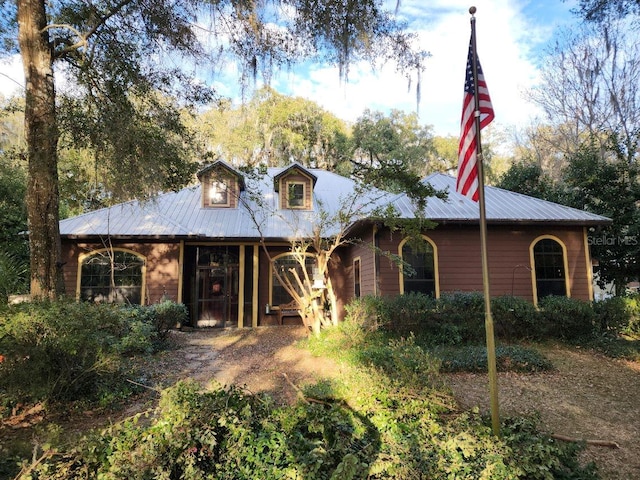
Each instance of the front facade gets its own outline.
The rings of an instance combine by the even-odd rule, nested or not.
[[[407,196],[383,194],[372,198],[371,192],[355,194],[353,181],[326,171],[307,169],[295,163],[286,168],[270,169],[260,179],[249,179],[221,160],[200,171],[198,185],[145,202],[130,202],[61,221],[66,292],[86,301],[110,301],[149,304],[168,298],[188,305],[192,325],[252,327],[301,321],[294,315],[284,315],[291,298],[273,273],[296,265],[291,255],[291,241],[309,236],[322,213],[336,213],[345,200],[362,205],[362,213],[373,203],[392,203],[401,216],[411,218],[413,210]],[[477,204],[455,193],[455,179],[436,173],[425,180],[440,190],[448,189],[448,200],[429,199],[425,214],[438,224],[434,229],[423,232],[423,241],[416,244],[362,216],[348,231],[354,241],[337,251],[330,264],[330,276],[338,302],[339,317],[351,298],[367,295],[396,295],[414,291],[439,296],[448,291],[482,291]],[[535,303],[545,295],[563,295],[586,300],[593,300],[590,256],[587,241],[587,228],[610,221],[599,216],[487,186],[486,198],[491,295],[518,295]],[[406,272],[389,258],[397,255],[412,267]],[[308,270],[311,276],[313,257],[309,257]]]

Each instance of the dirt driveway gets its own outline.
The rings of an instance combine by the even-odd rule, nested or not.
[[[620,448],[587,446],[584,459],[597,461],[603,480],[640,480],[640,364],[613,360],[574,348],[549,347],[541,350],[555,364],[556,372],[530,375],[508,373],[499,375],[499,395],[501,416],[539,413],[542,427],[546,432],[582,439],[615,442]],[[181,378],[193,378],[206,386],[213,381],[244,386],[251,392],[267,392],[280,400],[292,402],[296,397],[296,391],[290,384],[300,385],[340,375],[341,367],[333,361],[314,357],[306,350],[295,345],[307,335],[302,327],[289,326],[239,330],[233,329],[200,331],[174,334],[181,348],[163,354],[155,368],[158,377],[165,385]],[[457,401],[464,407],[480,406],[481,411],[488,411],[488,381],[486,375],[456,374],[447,377]],[[289,384],[282,374],[288,374]]]

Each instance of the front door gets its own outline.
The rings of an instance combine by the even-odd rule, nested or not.
[[[238,306],[239,272],[238,247],[198,247],[197,256],[196,283],[195,294],[197,307],[196,320],[198,327],[218,327],[233,326],[237,325]]]

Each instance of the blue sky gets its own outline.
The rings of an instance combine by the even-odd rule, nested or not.
[[[421,123],[433,126],[437,135],[458,135],[464,71],[470,32],[470,17],[468,10],[471,5],[477,6],[476,20],[478,51],[496,114],[494,123],[505,128],[522,127],[532,122],[539,112],[523,98],[523,92],[536,84],[540,55],[559,27],[577,24],[577,20],[570,12],[576,1],[549,0],[537,1],[510,0],[402,0],[398,13],[419,36],[421,47],[431,53],[422,81],[419,111]],[[415,83],[408,89],[407,80],[390,64],[373,73],[367,64],[352,66],[347,83],[340,83],[337,68],[322,66],[308,66],[273,76],[272,85],[282,93],[304,97],[314,101],[344,120],[355,121],[367,108],[386,112],[393,108],[409,112],[416,111]],[[0,64],[0,93],[7,95],[15,93],[23,79],[19,59]],[[222,94],[236,95],[237,91],[229,90],[229,85],[238,85],[228,77],[215,83]],[[391,9],[395,6],[395,0],[390,0]]]
[[[437,135],[458,135],[466,58],[470,35],[470,17],[468,10],[471,5],[477,6],[476,23],[478,52],[496,113],[495,123],[507,128],[526,125],[539,115],[538,111],[524,99],[522,93],[537,83],[540,55],[559,27],[577,24],[577,19],[569,12],[576,2],[571,1],[551,0],[533,2],[517,0],[403,0],[400,5],[399,14],[408,20],[412,29],[418,33],[422,47],[431,53],[422,81],[419,111],[421,123],[433,126]],[[394,108],[409,112],[416,111],[415,89],[408,90],[407,81],[390,66],[374,73],[364,64],[352,69],[347,84],[340,84],[336,68],[320,67],[281,75],[273,84],[279,91],[312,99],[344,120],[355,120],[367,108],[384,111]]]

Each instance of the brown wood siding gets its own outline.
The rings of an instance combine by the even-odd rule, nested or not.
[[[585,257],[583,231],[581,227],[514,227],[489,225],[487,242],[491,296],[514,295],[533,301],[533,292],[530,255],[530,245],[537,238],[543,235],[550,235],[556,237],[563,242],[567,250],[568,275],[571,297],[589,301],[589,277]],[[479,231],[478,227],[443,225],[424,233],[437,245],[440,292],[467,291],[482,291],[482,275]],[[399,269],[394,263],[383,257],[380,261],[380,282],[382,295],[395,295],[399,293]],[[380,249],[394,254],[398,254],[398,245],[402,239],[398,234],[391,234],[387,231],[380,234]]]
[[[343,267],[340,271],[332,272],[332,280],[337,284],[338,280],[333,280],[334,276],[343,275],[345,278],[339,281],[339,285],[344,285],[344,289],[339,293],[345,304],[349,302],[355,296],[353,263],[355,258],[360,258],[360,296],[374,295],[376,291],[375,261],[376,263],[375,253],[373,246],[373,225],[368,225],[358,235],[358,242],[340,251],[340,261]]]
[[[346,253],[338,252],[330,263],[329,272],[333,286],[336,292],[338,303],[338,310],[339,318],[343,317],[344,309],[344,305],[352,298],[352,294],[345,293],[344,289],[348,288],[350,276],[348,270],[351,268],[345,264]],[[259,300],[259,325],[274,325],[277,321],[277,315],[269,315],[265,314],[266,306],[270,301],[270,292],[269,288],[270,278],[270,264],[269,259],[262,248],[259,249],[259,276],[258,280]],[[269,254],[272,258],[284,253],[290,252],[290,246],[268,246]],[[278,305],[271,305],[273,311],[277,311]]]
[[[175,301],[178,297],[179,261],[179,243],[119,243],[113,242],[113,248],[127,249],[145,257],[146,273],[144,299],[146,304],[158,303],[165,296]],[[76,244],[65,239],[62,246],[64,263],[63,274],[66,294],[70,296],[77,296],[77,290],[78,260],[80,255],[104,249],[103,244],[80,243]]]
[[[280,209],[289,209],[287,196],[288,194],[287,183],[293,182],[298,183],[304,183],[304,207],[299,209],[312,210],[312,201],[313,183],[311,178],[298,172],[293,171],[289,174],[285,175],[279,179],[279,183],[278,187],[279,191],[280,205]]]

